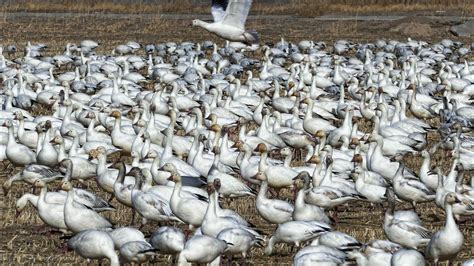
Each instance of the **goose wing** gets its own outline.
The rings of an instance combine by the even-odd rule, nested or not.
[[[408,179],[406,182],[408,185],[419,190],[428,195],[434,194],[435,193],[426,186],[426,185],[419,181],[414,179]]]
[[[25,169],[25,171],[34,173],[41,176],[45,178],[58,178],[63,176],[61,172],[55,169],[50,168],[46,166],[33,164],[32,165],[28,165]]]
[[[432,233],[427,229],[419,225],[412,223],[404,221],[399,221],[401,222],[396,222],[395,224],[402,229],[407,231],[412,232],[426,239],[431,239],[432,235]]]
[[[245,29],[245,24],[252,2],[252,0],[231,0],[228,5],[227,8],[225,15],[222,20],[222,23],[228,25],[236,27],[241,29]]]
[[[226,9],[227,9],[228,4],[228,0],[212,0],[211,12],[215,23],[216,22],[222,21],[223,17],[224,19]]]
[[[294,207],[289,203],[285,201],[280,200],[276,200],[272,202],[273,208],[280,211],[288,213],[293,213],[294,209]]]
[[[165,201],[160,198],[155,196],[154,194],[146,193],[142,195],[142,198],[146,204],[153,208],[154,208],[164,215],[169,216],[174,216],[168,202]]]

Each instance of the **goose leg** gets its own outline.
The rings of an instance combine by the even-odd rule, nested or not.
[[[131,226],[135,223],[136,213],[136,211],[132,210],[132,217],[130,225]]]
[[[146,218],[142,218],[142,221],[140,226],[139,229],[140,230],[146,225],[147,221],[147,219]]]
[[[114,193],[113,195],[112,193],[111,196],[108,201],[109,204],[115,197]]]

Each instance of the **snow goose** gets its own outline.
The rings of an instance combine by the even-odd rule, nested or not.
[[[8,119],[4,121],[3,126],[8,127],[8,140],[6,148],[6,155],[8,160],[13,164],[17,166],[24,166],[30,164],[36,163],[36,154],[26,146],[22,144],[17,143],[14,136],[14,126],[12,120]]]
[[[113,240],[107,232],[98,230],[87,230],[80,232],[71,238],[68,242],[68,246],[81,256],[88,259],[101,259],[106,258],[110,260],[111,266],[118,266],[120,265],[118,256],[115,252]]]
[[[115,197],[118,201],[126,206],[131,207],[132,205],[132,200],[131,196],[134,185],[135,184],[124,184],[126,167],[124,162],[118,162],[108,167],[110,168],[117,169],[118,171],[118,175],[115,181],[113,186],[114,192]]]
[[[121,149],[125,152],[126,152],[130,153],[132,149],[132,145],[134,141],[136,136],[123,132],[121,128],[122,115],[121,114],[118,110],[115,110],[110,113],[110,116],[115,118],[115,121],[111,135],[113,145]]]
[[[344,252],[353,250],[357,250],[361,248],[362,244],[351,236],[347,235],[347,234],[335,231],[331,231],[322,234],[314,240],[312,241],[311,246],[323,245],[330,247],[335,248]]]
[[[233,219],[238,223],[241,225],[248,227],[254,227],[250,223],[246,221],[243,217],[236,212],[230,209],[222,209],[219,203],[218,199],[221,198],[219,192],[221,188],[222,185],[220,179],[214,179],[213,183],[212,184],[215,190],[214,196],[215,198],[215,211],[218,216],[222,216],[229,217]]]
[[[387,182],[381,183],[376,179],[371,178],[367,172],[363,170],[361,166],[356,166],[353,171],[351,176],[355,181],[355,188],[357,192],[366,197],[369,202],[376,203],[383,203],[386,199],[385,195],[386,191],[388,185]]]
[[[250,228],[243,225],[237,220],[230,216],[223,215],[219,215],[217,212],[218,207],[217,206],[218,202],[217,194],[214,187],[213,183],[208,184],[209,202],[204,218],[201,225],[201,232],[206,235],[210,236],[215,237],[222,231],[226,229],[233,228],[240,228],[246,230],[250,233],[255,235],[256,237],[260,237],[259,233]]]
[[[46,166],[34,164],[31,164],[26,166],[19,172],[7,179],[3,184],[3,188],[5,195],[6,195],[11,187],[13,182],[23,181],[32,184],[37,180],[41,180],[47,183],[55,180],[63,176],[60,172],[55,169],[52,169]]]
[[[309,174],[306,172],[302,172],[294,178],[294,186],[297,191],[295,202],[294,210],[292,216],[294,221],[317,221],[326,223],[330,225],[330,220],[325,213],[323,209],[317,206],[309,204],[305,202],[305,191],[309,189],[309,182],[306,182],[306,180],[309,180]]]
[[[256,236],[243,228],[235,227],[237,228],[230,228],[222,230],[217,236],[216,238],[224,241],[229,244],[224,254],[229,255],[235,255],[240,254],[244,260],[247,256],[247,253],[253,245],[261,245],[261,237],[260,239]]]
[[[400,249],[392,255],[391,261],[391,265],[394,266],[422,266],[426,265],[424,257],[421,253],[415,250],[411,249]]]
[[[103,146],[100,146],[96,149],[94,149],[89,152],[89,160],[97,159],[98,163],[96,169],[96,180],[99,186],[105,191],[112,194],[114,193],[114,184],[116,179],[118,175],[118,170],[114,169],[108,169],[106,162],[107,158],[106,151]],[[135,180],[131,177],[126,176],[124,183],[125,185],[134,184]]]
[[[389,240],[406,247],[416,249],[427,245],[431,237],[431,232],[427,229],[419,224],[410,220],[404,219],[406,218],[399,214],[397,216],[394,210],[394,203],[388,205],[389,206],[385,214],[384,223],[383,227],[385,234]]]
[[[140,264],[148,261],[150,257],[156,254],[155,252],[156,250],[151,244],[145,241],[130,241],[122,245],[119,250],[120,256],[123,262],[133,263],[132,264],[136,263]]]
[[[279,224],[293,220],[292,219],[292,214],[294,210],[293,205],[286,201],[277,199],[270,199],[266,197],[268,186],[267,178],[264,173],[258,172],[255,178],[261,182],[260,190],[259,190],[256,201],[256,207],[259,214],[267,221],[273,224]]]
[[[122,245],[128,242],[135,241],[145,241],[145,237],[143,233],[139,230],[135,228],[131,227],[121,227],[115,229],[108,232],[109,234],[112,238],[114,242],[114,246],[116,250],[119,250]]]
[[[228,197],[233,198],[235,197],[254,196],[256,195],[256,191],[238,179],[226,173],[224,173],[218,170],[214,163],[210,170],[209,169],[209,174],[207,178],[207,183],[213,182],[218,179],[221,185],[218,192],[224,197]],[[217,153],[215,153],[215,157],[214,161],[219,160],[220,154],[220,149],[218,148],[213,150]]]
[[[58,229],[64,232],[68,229],[65,223],[64,208],[64,204],[52,203],[48,203],[46,195],[48,194],[47,190],[46,183],[39,179],[35,181],[34,186],[41,189],[40,194],[38,198],[37,205],[38,213],[42,221],[49,226],[54,227],[52,228]]]
[[[259,171],[264,173],[267,178],[268,185],[273,188],[280,189],[286,187],[291,187],[293,184],[292,179],[299,173],[287,166],[276,166],[268,167],[267,162],[268,153],[267,146],[263,143],[259,143],[254,151],[258,151],[261,155],[259,165]]]
[[[345,263],[346,255],[342,252],[336,249],[322,245],[316,246],[308,246],[298,251],[295,255],[293,259],[293,265],[297,266],[310,265],[344,265]]]
[[[146,169],[141,169],[137,167],[133,167],[127,175],[133,176],[135,179],[135,184],[131,192],[131,200],[133,208],[136,211],[143,217],[142,222],[142,226],[146,224],[148,220],[156,221],[158,222],[174,220],[175,221],[181,221],[175,217],[171,210],[169,202],[153,192],[145,191],[143,187],[143,182],[145,178],[143,172]]]
[[[231,0],[229,1],[213,1],[212,12],[214,19],[214,23],[208,23],[197,19],[192,21],[193,26],[199,26],[216,35],[227,40],[232,41],[243,42],[247,44],[251,44],[258,43],[259,40],[258,35],[255,31],[245,31],[245,23],[253,0]]]
[[[105,218],[101,216],[94,211],[90,209],[84,208],[78,208],[74,203],[73,205],[75,194],[72,185],[69,181],[62,181],[61,189],[67,191],[68,195],[64,207],[64,220],[66,225],[69,230],[76,233],[84,230],[93,229],[111,228],[112,224]],[[113,247],[113,240],[112,245]]]
[[[456,256],[461,250],[463,246],[464,238],[463,234],[456,223],[453,216],[452,205],[459,202],[454,192],[451,192],[446,195],[445,200],[445,204],[446,218],[445,227],[442,228],[433,235],[426,248],[426,254],[428,258],[432,258],[436,266],[439,261],[449,260],[455,258]]]
[[[81,157],[71,156],[70,157],[62,160],[58,165],[60,171],[65,173],[65,174],[63,179],[69,181],[72,179],[74,179],[82,181],[96,176],[97,169],[97,165],[95,163],[91,162]]]
[[[422,202],[426,202],[431,201],[435,199],[435,195],[434,191],[430,190],[426,185],[417,179],[413,178],[407,177],[403,175],[404,165],[402,162],[399,162],[399,167],[392,180],[391,180],[395,194],[401,199],[411,203],[415,207],[417,203]],[[397,158],[390,159],[393,161],[399,157],[398,155]]]
[[[336,128],[332,125],[327,120],[320,118],[314,118],[313,115],[314,102],[313,100],[309,98],[305,98],[302,103],[306,103],[308,106],[304,117],[303,124],[304,130],[308,133],[312,135],[315,135],[317,131],[321,130],[324,132],[326,132],[334,130]]]
[[[289,243],[293,244],[298,247],[305,242],[314,238],[323,233],[331,230],[330,226],[326,224],[313,221],[290,221],[283,223],[279,224],[277,228],[268,242],[265,251],[265,255],[271,255],[273,252],[273,248],[275,244],[280,242]]]
[[[357,265],[372,266],[386,265],[390,265],[391,261],[392,255],[391,253],[382,251],[373,253],[365,254],[359,251],[350,251],[347,255],[347,259],[352,259],[356,261]]]
[[[315,168],[315,172],[313,175],[313,188],[309,189],[305,191],[305,202],[309,204],[315,205],[321,207],[325,209],[329,209],[356,199],[360,199],[360,195],[348,194],[333,187],[321,186],[321,177],[319,173],[317,173],[318,169],[319,168]],[[304,180],[305,186],[309,186],[310,181],[309,176],[303,175],[299,177]]]
[[[183,250],[180,253],[178,259],[178,265],[187,265],[188,262],[204,263],[208,264],[212,266],[216,266],[220,265],[220,257],[223,252],[227,249],[228,245],[225,241],[208,236],[204,235],[194,235],[188,240],[187,240]]]
[[[426,150],[421,151],[421,155],[423,159],[422,163],[420,167],[419,174],[420,179],[426,186],[432,190],[436,191],[436,190],[438,186],[438,176],[435,174],[430,174],[430,170],[431,158],[430,152]]]
[[[186,242],[184,233],[179,229],[175,227],[163,226],[154,231],[150,238],[150,242],[154,248],[158,249],[160,254],[168,254],[175,255],[181,252],[184,248]]]
[[[173,192],[170,201],[170,206],[172,211],[179,219],[188,224],[190,229],[192,229],[196,226],[200,226],[204,218],[207,209],[208,203],[204,201],[197,198],[187,197],[183,197],[182,192],[182,184],[181,177],[178,172],[175,166],[170,163],[166,163],[160,170],[164,170],[171,173],[169,180],[175,182]]]

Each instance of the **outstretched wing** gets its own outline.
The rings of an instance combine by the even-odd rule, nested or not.
[[[232,26],[237,27],[243,30],[245,29],[245,24],[250,8],[252,4],[252,0],[230,0],[229,4],[226,11],[225,15],[221,23]]]
[[[224,18],[226,9],[227,9],[228,4],[228,0],[212,0],[211,12],[215,22],[223,21],[221,20]]]

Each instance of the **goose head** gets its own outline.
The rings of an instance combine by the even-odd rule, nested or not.
[[[302,179],[295,177],[293,183],[295,191],[296,190],[300,190],[304,188],[304,183]]]
[[[430,155],[428,151],[427,150],[423,150],[422,152],[421,150],[421,156],[424,158],[428,158]]]
[[[11,119],[6,119],[3,123],[2,125],[7,128],[11,128],[13,125],[13,123]]]
[[[72,106],[72,101],[68,99],[66,99],[63,101],[63,105],[67,107],[70,106]],[[63,93],[64,95],[64,92]]]
[[[46,186],[46,183],[43,181],[39,179],[36,179],[34,183],[33,184],[35,188],[42,188]]]
[[[116,119],[121,117],[121,115],[120,111],[116,110],[112,110],[114,111],[110,112],[109,116],[112,117],[116,118]]]
[[[136,178],[137,179],[141,179],[142,173],[141,169],[138,167],[132,167],[128,173],[125,174],[128,176],[132,176]]]
[[[61,182],[61,189],[65,191],[69,191],[73,189],[73,187],[70,181],[65,181]]]
[[[100,153],[97,149],[93,149],[89,151],[88,156],[88,160],[91,161],[94,159],[97,159]]]
[[[351,139],[349,144],[351,148],[353,148],[359,145],[360,143],[359,139],[354,137],[352,138]]]
[[[361,166],[356,166],[351,172],[350,176],[355,180],[357,180],[360,175],[361,174],[362,174],[364,170],[363,170]]]
[[[15,111],[14,114],[15,119],[19,121],[23,120],[24,118],[24,117],[21,111]]]
[[[328,166],[332,164],[334,160],[333,159],[331,155],[327,155],[325,161],[326,161],[326,165]]]
[[[306,171],[303,171],[301,172],[293,178],[295,186],[296,187],[298,187],[298,184],[296,183],[300,183],[301,187],[299,188],[305,187],[308,185],[309,187],[309,183],[311,178],[310,174]]]
[[[267,146],[263,143],[259,143],[255,149],[254,151],[260,153],[264,153],[268,151]]]
[[[320,157],[316,155],[312,155],[308,161],[307,162],[307,163],[312,164],[320,164],[321,162],[321,161]]]
[[[280,154],[284,156],[288,156],[291,155],[291,149],[288,147],[286,147],[280,150]]]
[[[396,155],[390,158],[390,161],[393,162],[401,162],[403,159],[403,155],[399,154]]]
[[[146,126],[146,122],[142,119],[140,119],[133,124],[139,127],[141,127],[141,128]]]
[[[150,150],[145,156],[144,159],[152,159],[157,158],[159,157],[158,153],[154,150]]]
[[[219,191],[221,187],[221,180],[219,178],[215,178],[213,182],[213,185],[216,191]]]
[[[203,21],[198,19],[194,19],[192,22],[192,26],[195,27],[201,27],[205,28],[209,23],[207,23]]]
[[[72,129],[68,130],[70,131],[67,131],[65,135],[69,137],[74,138],[78,136],[78,134],[76,130]]]
[[[165,164],[158,170],[163,171],[164,171],[172,173],[176,173],[178,172],[176,167],[171,163],[167,163]]]
[[[325,137],[326,137],[326,133],[322,130],[318,130],[315,134],[315,137],[321,139]]]
[[[244,151],[244,145],[242,141],[238,140],[230,147],[232,148],[236,148],[240,151]]]
[[[263,173],[259,171],[255,176],[255,179],[261,181],[266,181],[267,179],[267,178],[264,173]]]
[[[352,159],[351,162],[354,162],[356,164],[362,164],[363,162],[363,156],[360,154],[355,154]]]
[[[459,199],[456,195],[456,193],[452,192],[449,193],[448,192],[445,198],[445,204],[446,204],[452,205],[456,203],[460,203],[463,201],[459,200]]]
[[[28,199],[27,194],[26,194],[20,198],[16,201],[15,207],[16,213],[15,218],[18,218],[26,206],[29,200]]]
[[[58,167],[60,170],[64,170],[68,168],[73,166],[73,163],[71,159],[67,158],[65,159],[64,159],[58,163]]]
[[[213,149],[213,153],[216,155],[220,155],[221,154],[221,150],[219,146],[214,146]]]
[[[216,190],[213,183],[211,182],[207,184],[207,192],[209,196],[213,194]]]
[[[96,148],[99,154],[106,154],[106,148],[104,146],[100,146]]]

